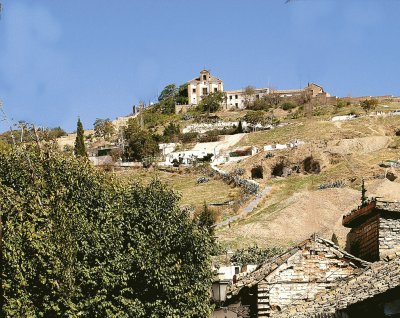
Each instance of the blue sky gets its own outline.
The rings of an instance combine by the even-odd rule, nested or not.
[[[308,81],[321,84],[328,92],[339,96],[382,95],[387,94],[400,95],[399,81],[400,21],[400,0],[295,0],[287,4],[282,0],[211,0],[195,1],[173,0],[95,0],[0,0],[3,6],[0,28],[0,97],[7,115],[15,120],[24,120],[46,126],[60,126],[69,131],[74,131],[78,115],[89,129],[96,118],[113,118],[130,113],[132,106],[141,100],[148,101],[155,100],[162,88],[170,83],[181,84],[193,78],[204,67],[223,80],[227,89],[237,89],[250,85],[258,87],[295,88],[306,85]],[[0,130],[6,129],[3,121]]]

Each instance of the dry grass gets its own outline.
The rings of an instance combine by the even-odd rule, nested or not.
[[[338,139],[346,139],[371,136],[384,135],[393,135],[395,127],[400,127],[400,116],[392,116],[388,117],[364,117],[354,120],[342,122],[338,122],[322,121],[316,118],[308,119],[303,119],[292,121],[289,125],[272,130],[256,132],[248,134],[241,140],[237,146],[248,146],[252,145],[260,147],[268,144],[277,143],[286,143],[292,140],[297,139],[308,141],[333,140]]]
[[[152,179],[157,178],[173,189],[181,195],[181,205],[192,205],[196,208],[201,207],[206,202],[207,204],[214,203],[220,203],[236,199],[239,195],[240,189],[231,187],[220,180],[209,178],[209,182],[201,184],[197,184],[196,181],[197,177],[202,176],[192,173],[173,173],[161,171],[148,171],[141,169],[136,170],[122,171],[116,173],[119,178],[122,178],[128,181],[135,181],[141,183],[149,183]]]

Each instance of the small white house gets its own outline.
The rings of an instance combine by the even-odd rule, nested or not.
[[[217,277],[212,285],[212,296],[214,300],[218,303],[225,301],[226,297],[226,290],[229,283],[233,281],[235,283],[238,278],[254,271],[258,266],[250,264],[241,267],[237,265],[222,266],[214,269],[217,271]]]
[[[199,159],[203,159],[208,156],[213,155],[212,153],[209,153],[205,151],[199,150],[188,150],[190,151],[186,151],[172,152],[167,155],[166,154],[166,159],[164,163],[166,165],[173,165],[175,161],[176,162],[183,165],[190,165],[192,164]]]
[[[159,146],[159,148],[163,156],[165,156],[175,151],[176,147],[176,143],[160,143]]]
[[[299,140],[290,141],[290,142],[286,144],[273,144],[264,146],[264,151],[270,151],[286,149],[290,148],[294,148],[300,145],[305,144],[305,142],[300,140]]]

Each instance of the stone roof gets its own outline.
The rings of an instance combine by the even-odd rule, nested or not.
[[[368,218],[382,211],[396,213],[400,213],[400,202],[392,201],[385,201],[373,198],[363,205],[358,207],[358,208],[353,210],[349,213],[343,216],[342,224],[346,227],[352,227],[358,224]]]
[[[332,242],[328,240],[321,238],[314,234],[313,236],[302,242],[296,246],[288,250],[282,254],[273,258],[268,259],[254,271],[238,280],[236,283],[229,286],[227,292],[228,295],[235,296],[239,294],[240,290],[244,287],[251,287],[257,284],[270,274],[281,265],[286,262],[289,258],[301,250],[308,244],[311,242],[316,242],[324,245],[328,247],[332,253],[339,258],[343,258],[354,264],[354,267],[366,267],[369,263],[350,254],[341,249]]]
[[[289,306],[274,317],[301,318],[314,318],[321,317],[323,313],[327,317],[335,317],[336,312],[347,308],[352,305],[363,301],[385,292],[396,287],[400,286],[400,253],[396,253],[398,254],[388,262],[382,261],[371,264],[359,274],[340,281],[334,289],[317,294],[314,300],[305,301],[295,306]]]

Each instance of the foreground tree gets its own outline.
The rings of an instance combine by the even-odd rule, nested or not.
[[[1,289],[0,298],[0,317],[199,317],[209,317],[209,287],[211,283],[210,255],[213,245],[208,230],[189,218],[186,212],[179,210],[177,195],[158,181],[153,181],[148,187],[135,184],[127,186],[92,168],[86,161],[56,153],[42,153],[34,149],[16,149],[0,153],[0,234],[1,261],[0,266]]]
[[[77,128],[75,143],[74,152],[75,156],[80,157],[85,157],[87,156],[85,143],[84,142],[84,131],[82,123],[80,119],[78,117]]]

